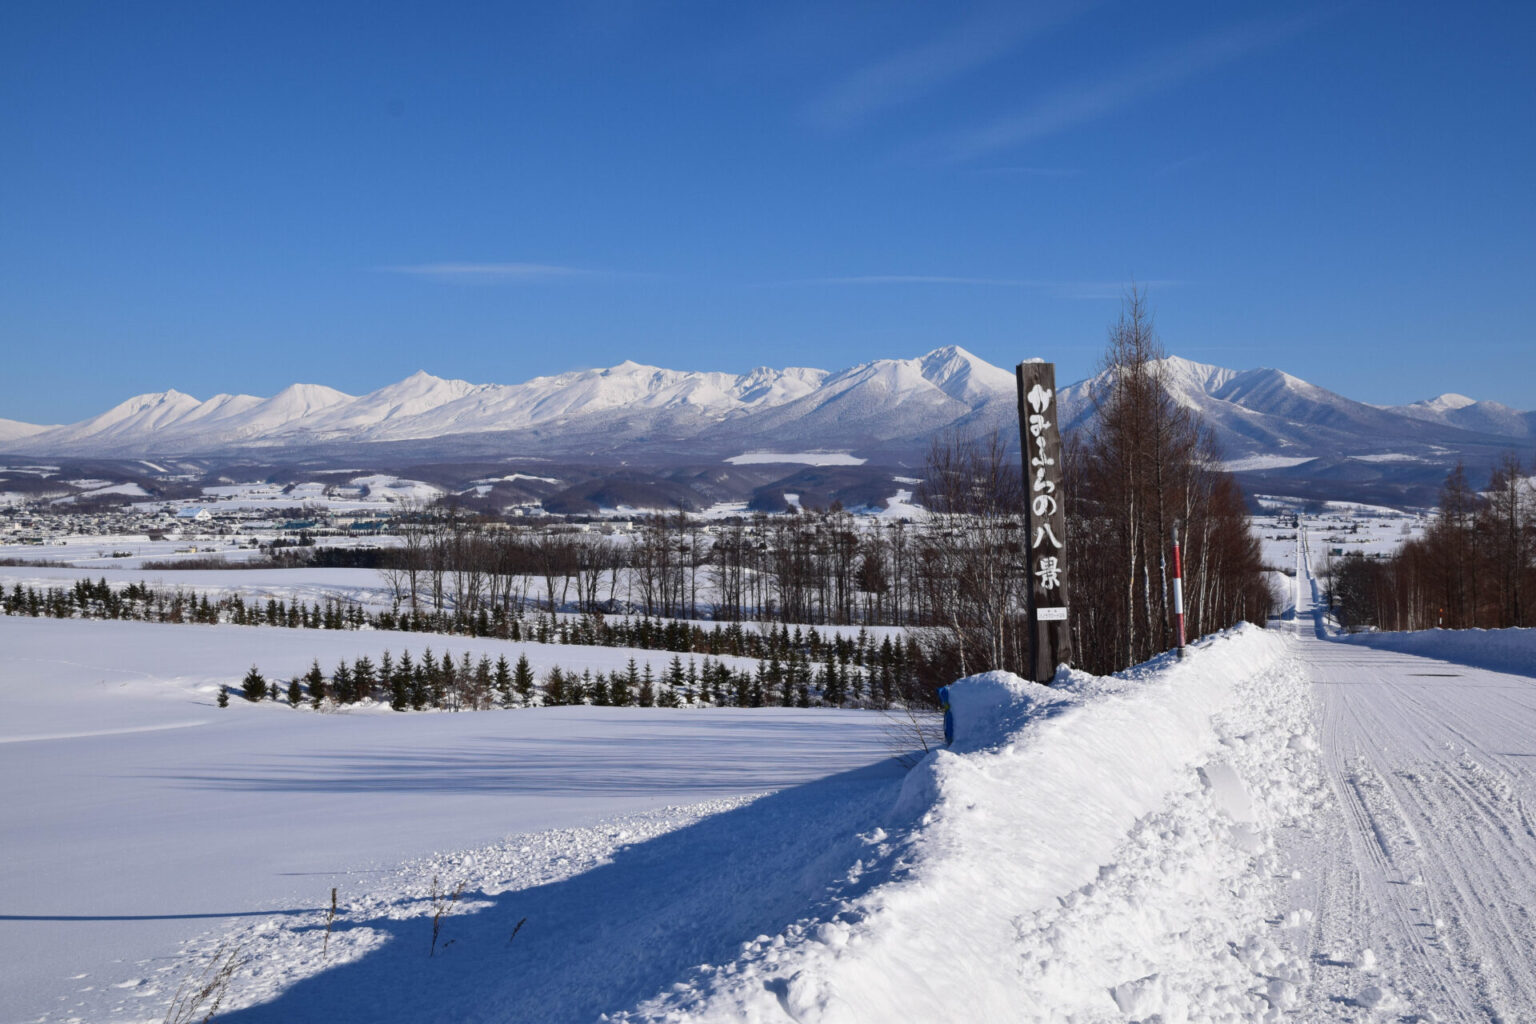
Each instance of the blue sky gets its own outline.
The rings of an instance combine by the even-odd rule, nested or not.
[[[1146,284],[1170,352],[1230,367],[1276,366],[1357,399],[1394,404],[1452,390],[1536,409],[1536,6],[1522,3],[835,3],[100,3],[12,0],[0,6],[0,418],[67,423],[142,391],[271,393],[298,379],[363,393],[416,371],[501,383],[629,358],[674,368],[743,371],[759,364],[837,367],[959,343],[1000,366],[1041,355],[1068,381],[1091,372],[1128,281]]]

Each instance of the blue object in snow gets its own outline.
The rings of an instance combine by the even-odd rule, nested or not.
[[[953,741],[954,724],[949,697],[949,686],[939,688],[938,695],[941,709],[943,713],[943,728],[945,745],[950,746]]]

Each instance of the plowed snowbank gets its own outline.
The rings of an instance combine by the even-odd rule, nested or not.
[[[1160,1014],[1163,1020],[1259,1020],[1290,1006],[1306,968],[1283,953],[1267,918],[1278,903],[1273,831],[1326,799],[1315,755],[1310,699],[1282,638],[1245,627],[1204,644],[1185,663],[1162,659],[1118,678],[1065,673],[1048,689],[1000,672],[974,676],[952,686],[955,746],[931,754],[910,772],[885,825],[863,836],[864,849],[824,904],[775,936],[759,936],[732,963],[710,965],[619,1019],[721,1021],[1031,1020],[1120,1021]]]

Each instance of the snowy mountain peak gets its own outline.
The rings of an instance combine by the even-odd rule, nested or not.
[[[1160,361],[1165,384],[1176,387],[1190,387],[1208,391],[1224,384],[1237,374],[1232,370],[1175,356],[1169,356]]]
[[[294,383],[284,388],[275,395],[274,399],[281,397],[289,397],[295,399],[301,399],[307,402],[327,402],[332,403],[344,400],[349,400],[355,397],[339,390],[324,385],[303,383]]]
[[[1412,404],[1433,412],[1447,412],[1462,409],[1477,404],[1476,400],[1456,393],[1446,393],[1432,399]]]
[[[192,396],[173,389],[168,389],[161,392],[145,393],[126,400],[108,412],[121,411],[128,414],[150,409],[169,407],[190,407],[201,403]]]
[[[424,398],[429,397],[442,400],[450,400],[449,396],[458,397],[475,389],[476,385],[463,380],[437,377],[424,371],[418,371],[401,381],[384,387],[364,397],[383,396],[396,400],[406,398]]]
[[[919,359],[922,376],[950,397],[960,401],[984,400],[1013,394],[1016,389],[1015,376],[1008,371],[988,363],[959,346],[951,345],[934,350]]]
[[[1445,393],[1433,399],[1420,401],[1405,406],[1389,407],[1387,411],[1422,421],[1456,427],[1481,433],[1520,438],[1536,437],[1536,412],[1521,412],[1494,401],[1478,401],[1456,393]]]
[[[90,421],[104,425],[127,421],[136,416],[164,413],[168,411],[192,409],[200,404],[197,399],[170,388],[163,392],[143,394],[130,398]]]

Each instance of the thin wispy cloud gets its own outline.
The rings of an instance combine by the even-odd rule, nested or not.
[[[496,263],[445,262],[389,266],[375,268],[382,272],[446,281],[498,281],[512,283],[603,276],[603,272],[567,266],[518,262]]]
[[[957,162],[981,158],[997,151],[1026,144],[1101,118],[1294,37],[1319,20],[1321,14],[1296,18],[1260,20],[1208,33],[1174,49],[1153,55],[1127,70],[1095,80],[1082,82],[1040,98],[1020,111],[980,127],[936,142],[944,157]]]
[[[889,55],[846,76],[808,105],[806,112],[812,122],[826,128],[842,128],[871,117],[884,110],[929,93],[950,80],[1000,58],[1032,38],[1094,7],[1096,0],[1057,0],[1049,3],[996,5],[922,44]]]
[[[905,284],[1005,286],[1022,287],[1031,286],[1032,282],[1022,280],[938,275],[859,275],[843,277],[831,277],[795,282],[785,282],[791,284],[833,285],[882,285]]]
[[[1012,176],[1021,177],[1054,178],[1075,177],[1083,173],[1076,168],[1031,166],[990,166],[973,168],[972,172],[979,175],[1007,177]]]
[[[1119,299],[1132,287],[1156,289],[1180,286],[1187,283],[1176,279],[1123,281],[1072,281],[1020,278],[1000,278],[948,275],[882,274],[823,277],[774,282],[769,287],[826,286],[899,286],[904,285],[1001,287],[1043,291],[1060,298],[1080,300]]]

